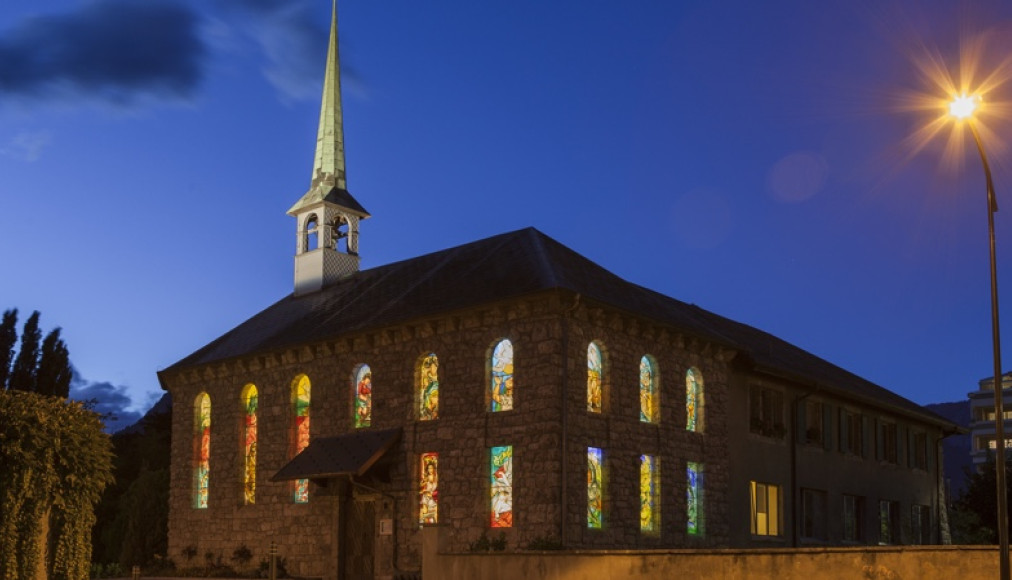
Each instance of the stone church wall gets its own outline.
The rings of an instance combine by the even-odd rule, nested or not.
[[[541,541],[562,541],[570,547],[640,548],[726,544],[727,443],[724,413],[729,352],[664,330],[651,323],[581,303],[570,292],[553,292],[307,346],[179,372],[163,378],[175,401],[169,556],[184,566],[181,551],[194,545],[201,564],[206,552],[228,561],[236,547],[246,545],[259,561],[274,540],[294,575],[331,577],[339,559],[338,514],[346,487],[358,498],[379,499],[376,519],[394,523],[391,536],[377,536],[375,574],[420,569],[421,538],[418,520],[419,456],[427,452],[439,452],[439,523],[445,526],[449,549],[465,550],[484,535],[494,540],[502,532],[510,550]],[[373,374],[373,429],[404,428],[400,440],[382,461],[383,469],[356,478],[353,486],[311,486],[309,504],[293,504],[290,482],[272,483],[268,479],[290,459],[290,386],[297,375],[305,373],[311,381],[311,433],[313,438],[353,432],[353,372],[364,362]],[[194,451],[193,400],[203,390],[213,402],[209,509],[192,508]],[[250,382],[260,390],[257,489],[256,505],[242,505],[241,391]],[[490,529],[489,448],[500,445],[514,446],[513,528]],[[490,351],[501,338],[510,338],[514,348],[515,410],[497,413],[486,411]],[[639,530],[639,454],[650,453],[661,458],[661,533],[645,534]],[[602,530],[586,529],[586,447],[603,447],[606,457],[605,524]],[[418,421],[416,392],[418,359],[431,351],[439,357],[439,419]],[[639,422],[638,365],[642,354],[654,356],[659,368],[661,412],[658,425]],[[704,463],[704,534],[691,538],[685,533],[685,461]],[[597,416],[586,411],[586,351],[589,340],[598,340],[605,350],[605,412]],[[685,371],[694,366],[702,373],[706,398],[703,433],[685,431]],[[378,530],[347,530],[375,534]]]

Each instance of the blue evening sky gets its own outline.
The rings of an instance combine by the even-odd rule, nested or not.
[[[896,110],[910,90],[934,90],[917,72],[915,54],[934,51],[957,72],[959,50],[980,32],[991,31],[984,57],[1007,55],[1012,4],[951,2],[583,0],[343,0],[340,7],[348,188],[373,215],[361,229],[362,265],[369,268],[527,226],[535,227],[628,280],[765,330],[919,403],[959,400],[992,370],[984,179],[975,150],[966,149],[943,164],[944,135],[915,155],[904,139],[932,117]],[[80,377],[77,389],[117,398],[128,414],[146,409],[161,393],[155,374],[292,291],[295,223],[285,212],[309,187],[330,8],[328,0],[43,0],[0,5],[0,308],[40,309],[44,329],[61,326]],[[998,255],[1007,344],[1012,344],[1012,195],[1007,151],[997,132],[984,134],[996,168]],[[1003,83],[985,104],[1012,97]]]

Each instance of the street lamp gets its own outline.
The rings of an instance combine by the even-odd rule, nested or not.
[[[996,440],[996,469],[997,521],[1000,551],[1000,580],[1009,580],[1009,546],[1007,497],[1006,492],[1004,415],[1003,408],[1003,386],[1000,354],[999,321],[994,224],[994,213],[998,210],[997,206],[990,166],[977,129],[972,117],[980,104],[980,97],[964,93],[955,97],[949,104],[949,112],[955,118],[966,123],[973,137],[981,158],[986,179],[988,206],[988,225],[990,256],[991,313],[994,373],[994,393]]]

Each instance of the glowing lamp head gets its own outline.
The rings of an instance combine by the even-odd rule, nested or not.
[[[956,118],[961,120],[970,118],[974,113],[979,103],[978,97],[969,95],[963,94],[955,97],[949,104],[949,113]]]

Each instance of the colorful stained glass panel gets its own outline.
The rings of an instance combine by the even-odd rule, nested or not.
[[[598,529],[602,528],[603,520],[603,454],[600,448],[589,447],[587,454],[588,461],[587,484],[587,528]]]
[[[640,420],[643,422],[654,422],[656,418],[656,389],[655,372],[654,367],[648,356],[642,356],[640,363],[639,373],[640,395]]]
[[[209,482],[210,433],[211,421],[211,406],[210,397],[205,393],[200,393],[195,402],[195,421],[196,453],[194,506],[199,509],[204,509],[208,508]]]
[[[657,461],[655,457],[650,455],[640,455],[640,499],[641,503],[640,516],[640,527],[642,532],[654,532],[657,528],[657,518],[659,514],[658,505],[658,478]]]
[[[438,453],[422,453],[420,460],[419,508],[419,524],[434,524],[438,522]]]
[[[507,338],[497,344],[493,350],[491,365],[490,406],[490,411],[494,412],[512,410],[513,406],[513,349],[512,344]]]
[[[686,429],[689,431],[697,431],[700,426],[699,417],[701,410],[701,395],[702,383],[701,378],[695,369],[689,369],[686,374],[686,418],[687,416]]]
[[[257,417],[258,393],[255,385],[248,385],[243,398],[244,412],[244,469],[243,473],[244,487],[244,500],[246,504],[255,504],[257,445]]]
[[[361,364],[358,368],[355,378],[355,415],[354,422],[356,428],[367,427],[371,425],[372,398],[372,388],[371,369],[367,364]]]
[[[308,446],[310,438],[310,413],[311,385],[307,376],[302,375],[296,379],[293,390],[294,434],[295,444],[294,453],[298,454]],[[293,498],[296,503],[308,503],[309,484],[308,479],[300,479],[295,482]]]
[[[588,370],[587,389],[587,411],[597,413],[602,412],[603,388],[602,384],[603,372],[602,354],[599,346],[592,341],[588,346],[587,359]]]
[[[422,358],[419,371],[419,420],[432,420],[438,418],[438,392],[439,388],[438,371],[438,357],[432,352]]]
[[[693,462],[687,462],[687,532],[691,535],[698,535],[701,533],[700,520],[701,464]]]
[[[512,446],[491,447],[490,460],[491,519],[491,528],[507,528],[512,526],[513,516],[512,481],[513,480],[512,459],[513,450]]]

